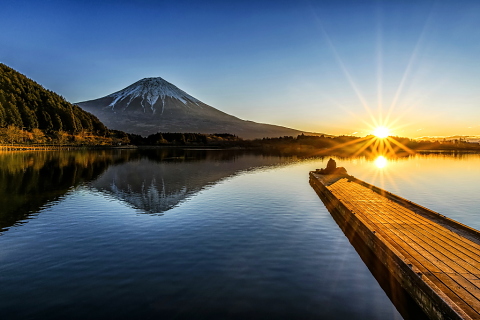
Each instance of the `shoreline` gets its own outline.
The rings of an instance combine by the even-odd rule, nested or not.
[[[0,144],[0,151],[14,152],[17,151],[57,151],[80,150],[121,150],[170,149],[204,150],[257,150],[274,151],[275,149],[268,146],[257,145],[255,146],[238,146],[194,145],[122,145],[120,146],[106,145],[39,145]],[[457,149],[447,148],[445,149],[426,149],[412,150],[416,153],[422,154],[429,153],[440,153],[445,154],[449,153],[470,154],[480,154],[480,149],[474,148],[470,149],[460,148]],[[318,155],[332,155],[339,152],[342,152],[342,149],[338,149],[331,153],[332,150],[319,149],[317,150],[309,150],[306,153],[310,153]],[[295,150],[297,151],[286,152],[293,155],[304,155],[306,151]]]

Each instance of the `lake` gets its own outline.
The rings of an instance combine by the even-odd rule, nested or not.
[[[1,153],[0,159],[0,313],[4,319],[265,319],[403,319],[400,314],[330,215],[309,183],[308,172],[325,166],[329,157],[304,159],[243,151],[162,149],[150,150],[122,150]],[[353,175],[475,228],[480,230],[480,154],[428,153],[393,159],[333,158]],[[421,317],[413,306],[408,315],[413,318]]]

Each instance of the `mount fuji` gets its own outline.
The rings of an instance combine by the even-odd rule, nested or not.
[[[80,107],[96,116],[109,128],[145,136],[159,132],[223,133],[230,133],[246,139],[286,136],[295,136],[302,133],[301,131],[285,127],[243,120],[214,108],[193,97],[174,85],[159,77],[154,78],[144,78],[119,91],[98,99],[75,103]]]

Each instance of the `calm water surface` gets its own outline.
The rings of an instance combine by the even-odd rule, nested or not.
[[[4,319],[185,319],[215,318],[260,319],[398,319],[402,318],[308,183],[308,171],[325,166],[327,158],[303,159],[252,154],[245,152],[158,150],[154,151],[124,151],[16,153],[0,154],[0,313]],[[351,174],[476,228],[480,229],[480,197],[480,155],[425,154],[379,163],[364,158],[336,160]]]

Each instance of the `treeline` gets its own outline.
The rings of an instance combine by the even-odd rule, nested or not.
[[[79,146],[125,145],[152,146],[173,145],[177,146],[188,145],[222,145],[242,140],[236,136],[227,133],[211,134],[189,133],[158,133],[145,137],[116,130],[110,130],[104,126],[97,117],[70,103],[59,95],[47,89],[13,69],[0,62],[0,144],[36,145],[41,144]]]
[[[407,154],[412,151],[419,150],[480,150],[480,145],[471,143],[454,144],[437,141],[424,141],[400,137],[389,137],[389,139],[378,139],[373,136],[362,137],[348,136],[339,136],[331,137],[323,135],[319,136],[312,136],[303,134],[296,137],[291,136],[287,136],[276,138],[266,138],[249,142],[247,147],[256,147],[286,155],[302,155],[306,156],[311,155],[334,154],[342,156],[350,156],[356,154],[378,154],[378,152],[393,153],[398,155]]]
[[[94,134],[90,131],[83,130],[75,133],[71,133],[61,130],[47,133],[37,128],[30,130],[22,129],[13,125],[10,125],[5,128],[0,128],[0,145],[23,145],[27,146],[31,145],[64,146],[104,146],[128,144],[129,143],[128,136],[123,132],[120,134],[114,131],[107,130],[103,136]]]
[[[242,144],[243,140],[235,135],[226,133],[205,134],[197,133],[162,133],[161,132],[144,137],[134,134],[124,134],[128,139],[130,144],[141,146],[166,146],[170,145],[175,146],[203,146],[207,145],[230,146]],[[117,131],[118,135],[122,134]]]
[[[47,89],[13,69],[0,62],[0,135],[4,136],[12,133],[16,136],[11,139],[28,139],[32,140],[39,139],[55,139],[57,134],[74,136],[79,134],[85,136],[108,136],[108,130],[97,117],[68,102],[61,96]],[[23,134],[18,131],[31,132],[25,137],[18,137]],[[13,132],[16,127],[18,132]]]

